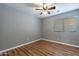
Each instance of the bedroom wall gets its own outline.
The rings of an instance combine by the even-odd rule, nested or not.
[[[79,46],[79,10],[72,10],[74,11],[67,12],[57,15],[49,17],[42,19],[41,19],[43,22],[43,28],[42,26],[43,30],[43,38],[50,39],[48,40],[53,40],[66,43],[70,44],[77,45]],[[54,20],[59,20],[63,19],[67,20],[64,18],[73,17],[71,16],[76,16],[77,17],[77,21],[76,25],[77,27],[77,31],[75,32],[70,32],[66,31],[62,32],[54,32]]]
[[[18,45],[32,41],[37,39],[41,37],[40,33],[41,34],[40,24],[41,26],[40,21],[40,20],[34,16],[32,15],[30,14],[32,13],[28,13],[29,11],[30,10],[26,10],[27,12],[26,13],[15,9],[7,6],[3,4],[0,4],[0,50],[2,50],[13,47]]]

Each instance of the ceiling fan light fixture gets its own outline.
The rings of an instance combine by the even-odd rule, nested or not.
[[[47,13],[47,11],[43,11],[43,14],[46,15]]]
[[[50,14],[50,10],[52,10],[56,9],[56,6],[52,6],[52,4],[50,3],[43,3],[41,8],[35,9],[37,10],[41,10],[41,11],[40,15],[45,14]]]

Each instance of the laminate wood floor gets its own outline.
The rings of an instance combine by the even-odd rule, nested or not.
[[[25,45],[21,47],[8,51],[1,54],[0,55],[3,56],[79,56],[79,48],[77,48],[73,47],[60,44],[47,41],[43,40],[42,40],[35,42],[31,44]]]

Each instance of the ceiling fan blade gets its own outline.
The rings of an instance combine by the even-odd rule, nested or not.
[[[39,14],[42,15],[42,12]]]
[[[42,9],[35,9],[38,10],[44,10]]]
[[[56,6],[48,8],[48,10],[56,9]]]
[[[47,13],[50,14],[49,10]]]

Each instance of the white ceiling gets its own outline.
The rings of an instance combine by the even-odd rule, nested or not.
[[[77,9],[79,9],[79,3],[54,3],[55,6],[56,4],[56,9],[51,11],[50,10],[51,14],[49,15],[40,15],[39,16],[40,12],[41,11],[35,10],[35,7],[31,7],[35,4],[33,3],[28,4],[30,3],[8,3],[10,4],[6,3],[5,5],[7,5],[13,8],[15,8],[22,11],[26,12],[30,12],[29,13],[38,17],[41,18],[47,17],[55,15],[69,11]],[[38,2],[37,6],[39,4]]]

